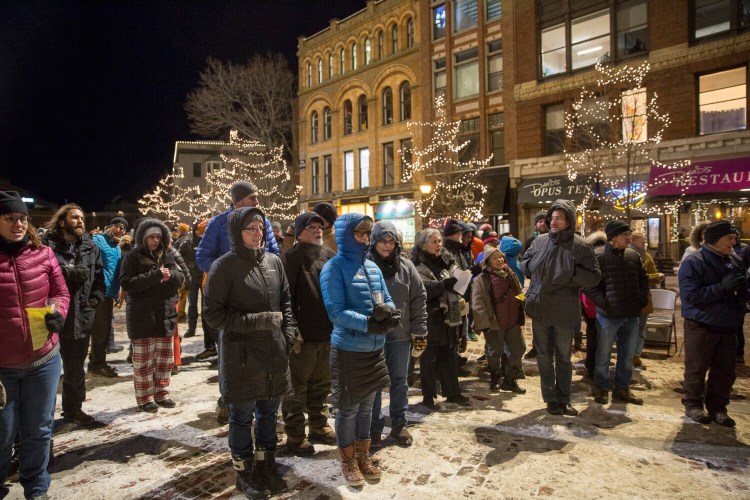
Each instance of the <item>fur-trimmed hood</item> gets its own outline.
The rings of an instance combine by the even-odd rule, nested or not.
[[[692,230],[689,236],[689,241],[691,246],[696,249],[700,249],[706,227],[709,225],[709,222],[705,221],[696,225]]]
[[[585,238],[586,242],[594,248],[604,245],[607,241],[607,237],[605,232],[600,230],[601,231],[596,231],[590,234]]]
[[[146,247],[144,239],[146,232],[153,227],[157,227],[161,230],[162,236],[160,248],[163,250],[171,244],[171,235],[169,230],[163,222],[155,218],[142,218],[137,227],[133,244],[134,249],[138,250],[145,249]]]

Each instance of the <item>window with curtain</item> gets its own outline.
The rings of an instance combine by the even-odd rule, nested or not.
[[[332,190],[332,158],[329,154],[328,156],[324,156],[324,178],[323,187],[325,193],[330,193]]]
[[[563,152],[565,147],[565,127],[564,123],[565,113],[563,104],[555,104],[544,107],[545,119],[544,125],[545,129],[544,154],[548,155],[557,154]]]
[[[368,126],[368,109],[367,100],[365,95],[360,95],[358,99],[358,130],[361,131],[367,130]]]
[[[398,25],[394,24],[391,28],[391,54],[396,54],[398,51]]]
[[[406,45],[408,49],[414,47],[415,41],[415,34],[414,19],[410,17],[406,23]]]
[[[331,122],[332,124],[331,115],[331,111],[329,107],[325,107],[323,113],[323,140],[327,140],[331,138]]]
[[[747,114],[747,66],[737,68],[705,75],[699,77],[699,127],[701,135],[738,130],[747,130],[746,120]]]
[[[478,49],[474,48],[455,55],[455,75],[454,88],[455,98],[458,99],[477,95],[479,92],[479,72]]]
[[[404,81],[400,86],[399,90],[400,104],[400,121],[411,120],[411,89],[409,81]]]
[[[363,148],[359,150],[359,167],[360,179],[359,188],[365,188],[369,187],[369,148]]]
[[[347,99],[344,103],[343,110],[343,115],[344,135],[352,134],[352,105],[351,101]]]
[[[467,29],[472,28],[477,26],[478,16],[478,11],[477,0],[454,0],[454,14],[453,23],[454,21],[453,31],[456,32]]]
[[[502,90],[503,86],[503,79],[502,39],[488,43],[487,51],[488,55],[487,58],[488,92]]]
[[[382,93],[382,121],[383,125],[388,125],[393,123],[393,98],[392,91],[390,87],[386,87]]]
[[[319,160],[317,157],[311,159],[311,190],[312,194],[319,194]]]
[[[358,68],[357,57],[357,44],[353,43],[351,47],[351,52],[352,70],[356,70]]]
[[[384,36],[382,31],[379,31],[377,37],[377,46],[378,60],[382,60],[384,55]]]
[[[354,189],[354,151],[348,151],[344,153],[344,185],[344,190],[350,190]]]
[[[311,137],[311,143],[318,143],[318,114],[316,110],[311,113],[310,125]]]
[[[394,157],[393,142],[383,143],[383,185],[387,186],[395,184]]]
[[[433,29],[433,39],[436,40],[445,37],[446,26],[445,5],[443,4],[433,8],[433,21],[432,25]]]
[[[370,40],[369,38],[365,38],[364,45],[364,64],[366,65],[370,64],[371,58],[371,45]]]
[[[317,64],[317,75],[318,81],[317,79],[318,84],[323,82],[323,70],[322,65],[323,67],[322,59],[318,59]]]

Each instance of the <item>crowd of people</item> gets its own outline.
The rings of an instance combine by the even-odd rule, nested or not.
[[[509,234],[499,236],[488,223],[480,227],[454,219],[417,233],[413,249],[405,248],[402,235],[392,223],[353,213],[338,216],[330,202],[298,215],[286,229],[266,218],[256,185],[242,180],[231,186],[232,207],[209,220],[171,226],[150,216],[136,221],[132,229],[125,218],[114,217],[104,231],[92,236],[85,229],[85,212],[76,204],[65,204],[39,231],[31,224],[25,204],[15,192],[0,192],[0,468],[0,499],[10,491],[5,484],[15,449],[25,498],[47,498],[51,441],[58,384],[62,372],[62,420],[84,427],[103,425],[85,411],[85,358],[92,376],[117,377],[117,371],[106,363],[106,353],[112,352],[113,310],[124,305],[134,378],[134,400],[140,410],[151,413],[178,405],[169,395],[170,378],[181,369],[179,321],[188,322],[184,337],[195,336],[200,315],[205,345],[197,359],[215,358],[220,378],[216,420],[228,426],[228,442],[238,490],[248,498],[263,498],[288,490],[277,465],[277,417],[283,419],[287,451],[301,457],[315,454],[315,443],[337,445],[344,480],[354,488],[379,479],[383,470],[371,451],[384,440],[383,387],[389,390],[390,438],[403,447],[414,443],[407,421],[408,390],[418,363],[423,408],[438,412],[447,404],[469,409],[473,402],[463,394],[459,378],[465,371],[467,343],[483,335],[491,393],[500,390],[523,396],[525,342],[521,327],[531,318],[533,347],[526,357],[536,357],[543,400],[550,415],[578,415],[571,401],[572,350],[582,348],[582,323],[586,325],[586,367],[596,403],[607,404],[611,398],[630,404],[644,404],[630,389],[633,367],[640,365],[652,288],[663,280],[645,246],[645,239],[622,220],[609,220],[602,231],[585,238],[575,232],[575,205],[559,199],[534,219],[534,234],[525,244]],[[685,415],[696,422],[735,426],[726,409],[735,375],[735,356],[744,348],[743,323],[748,304],[748,250],[739,244],[737,229],[727,220],[702,225],[700,239],[680,265],[678,277],[685,328]],[[334,427],[329,426],[329,397],[335,410]],[[609,370],[614,344],[618,349],[613,375]]]

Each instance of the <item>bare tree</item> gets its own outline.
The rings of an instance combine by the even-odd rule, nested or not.
[[[280,54],[256,55],[246,64],[240,65],[209,58],[200,76],[198,87],[188,95],[185,107],[192,132],[210,139],[226,138],[231,130],[237,130],[241,136],[265,144],[275,144],[283,147],[285,157],[291,158],[292,117],[291,104],[294,93],[294,76],[288,66],[286,59]]]
[[[198,192],[196,187],[181,187],[181,180],[185,177],[181,168],[176,167],[173,173],[165,176],[161,179],[151,192],[145,194],[142,198],[138,200],[139,210],[144,216],[151,216],[172,222],[181,222],[187,220],[193,222],[195,218],[191,208],[193,200]]]

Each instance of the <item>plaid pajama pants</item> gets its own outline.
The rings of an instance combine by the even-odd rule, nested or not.
[[[137,405],[142,405],[155,400],[161,401],[169,397],[168,389],[173,363],[173,337],[167,337],[136,339],[132,339],[133,351],[134,381]]]

